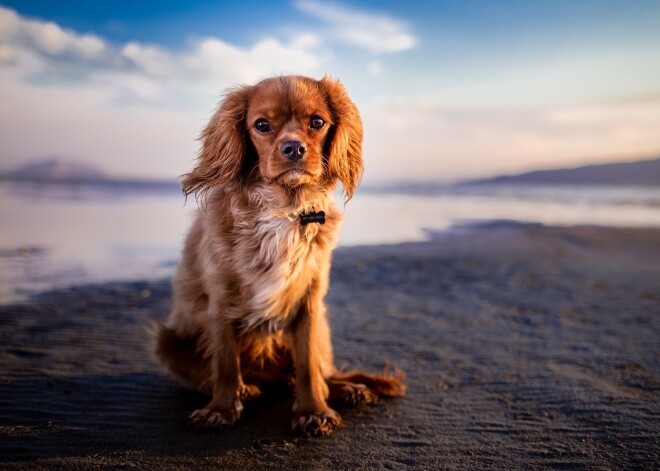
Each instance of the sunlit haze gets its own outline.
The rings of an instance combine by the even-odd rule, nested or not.
[[[660,3],[656,1],[420,2],[328,2],[299,0],[263,2],[80,2],[5,2],[0,8],[0,165],[1,171],[52,155],[92,163],[114,175],[172,179],[189,169],[198,149],[197,136],[227,88],[278,74],[331,75],[343,81],[360,110],[365,124],[365,181],[422,180],[446,181],[537,169],[636,159],[660,155]]]

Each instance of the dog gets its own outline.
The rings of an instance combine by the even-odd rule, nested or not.
[[[208,405],[191,413],[188,420],[193,427],[202,428],[233,425],[240,417],[245,402],[259,395],[267,384],[282,382],[292,385],[295,394],[292,429],[304,435],[330,434],[341,422],[340,415],[328,405],[349,406],[374,403],[380,397],[404,396],[405,390],[401,373],[366,374],[358,371],[342,372],[335,366],[324,297],[328,289],[332,250],[337,244],[342,215],[333,202],[332,193],[341,181],[346,202],[352,197],[362,178],[362,124],[358,110],[339,81],[325,75],[321,80],[300,76],[280,76],[266,79],[254,85],[235,88],[227,94],[201,135],[201,148],[195,168],[182,179],[184,195],[196,195],[201,207],[185,241],[182,257],[174,277],[172,311],[167,321],[156,328],[156,353],[162,364],[183,386],[212,395]]]

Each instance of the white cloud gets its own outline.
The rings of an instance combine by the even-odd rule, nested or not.
[[[136,42],[130,42],[123,47],[121,51],[121,55],[126,58],[139,69],[147,75],[154,77],[165,77],[176,71],[175,65],[169,54],[162,50],[154,46],[141,44]]]
[[[553,167],[572,166],[578,163],[591,163],[611,159],[617,161],[655,156],[660,146],[660,96],[644,99],[568,106],[508,109],[504,108],[480,108],[446,107],[430,101],[391,98],[379,100],[363,108],[362,112],[365,123],[365,159],[367,180],[392,179],[453,180],[462,178]]]
[[[315,43],[309,40],[311,36],[307,35],[303,39],[286,45],[275,39],[265,39],[255,44],[248,50],[241,49],[214,38],[207,38],[201,41],[193,51],[185,57],[182,63],[187,69],[186,73],[189,77],[198,74],[202,78],[215,80],[222,77],[232,77],[241,81],[252,82],[267,75],[297,72],[306,73],[320,69],[321,65],[316,55],[306,48]]]
[[[11,38],[17,34],[20,29],[21,25],[21,21],[16,13],[11,10],[4,8],[0,7],[0,40],[5,40]]]
[[[172,178],[188,170],[198,147],[196,138],[210,116],[222,90],[239,83],[249,83],[274,74],[299,73],[320,76],[333,52],[323,49],[322,31],[300,34],[285,41],[268,36],[245,48],[213,37],[198,38],[179,50],[137,42],[115,45],[93,35],[82,35],[54,24],[27,19],[0,6],[0,134],[3,166],[15,165],[26,159],[57,154],[94,162],[111,172]],[[382,55],[355,66],[348,60],[338,65],[351,65],[342,76],[360,107],[365,126],[366,181],[397,178],[453,180],[457,178],[564,165],[600,160],[652,155],[660,149],[660,98],[571,106],[515,106],[506,102],[521,93],[500,93],[490,80],[482,85],[481,96],[462,81],[453,90],[432,89],[429,93],[447,98],[443,104],[406,84],[405,90],[421,96],[367,101],[380,87],[374,87],[374,75],[383,73]],[[321,7],[328,29],[337,25],[337,35],[365,26],[364,48],[378,52],[398,50],[386,39],[410,36],[407,44],[415,44],[405,26],[391,19],[307,1],[302,8]],[[492,95],[502,96],[497,102],[482,99]]]
[[[323,2],[316,0],[298,0],[295,4],[298,9],[320,20],[328,25],[327,35],[338,41],[343,42],[363,48],[374,54],[398,52],[412,49],[417,43],[415,36],[409,32],[406,23],[382,14],[369,13],[336,4]]]
[[[69,35],[53,23],[40,24],[35,22],[26,22],[24,26],[25,31],[36,43],[42,50],[50,54],[61,54],[71,43],[75,44],[76,38]]]
[[[7,80],[7,75],[1,75],[0,100],[0,140],[2,144],[2,164],[4,168],[13,167],[30,160],[56,155],[92,163],[115,174],[174,178],[188,169],[197,149],[196,137],[207,115],[202,111],[176,111],[145,106],[139,102],[117,107],[113,102],[116,91],[101,84],[82,87],[73,87],[55,84],[47,87],[33,85],[20,80]]]
[[[187,170],[196,153],[198,143],[196,139],[224,89],[240,83],[251,83],[274,74],[293,73],[319,75],[324,72],[315,49],[320,42],[314,34],[301,34],[287,43],[268,37],[248,47],[239,47],[210,36],[192,41],[181,51],[138,42],[114,45],[94,35],[82,35],[49,22],[27,19],[6,8],[0,7],[0,137],[3,166],[16,165],[23,161],[47,155],[62,155],[96,163],[111,172],[174,178]]]
[[[114,87],[117,96],[125,102],[127,97],[134,99],[148,98],[151,106],[167,105],[170,98],[175,97],[174,104],[179,107],[185,95],[194,103],[218,94],[221,90],[237,83],[252,82],[274,74],[297,73],[318,74],[322,73],[319,55],[315,49],[320,44],[317,36],[305,32],[285,43],[273,38],[266,38],[247,48],[238,47],[216,38],[208,37],[191,41],[183,51],[175,51],[155,45],[134,42],[115,46],[94,35],[81,35],[52,23],[25,19],[8,9],[0,7],[0,61],[6,68],[10,68],[23,78],[44,84],[55,82],[63,75],[68,79],[75,74],[77,87],[102,85],[110,91]]]
[[[17,48],[31,48],[36,52],[54,56],[67,54],[88,59],[93,59],[103,53],[107,47],[104,41],[92,34],[80,35],[72,31],[63,29],[54,23],[23,19],[14,12],[0,6],[0,40],[3,45],[10,43]]]
[[[319,68],[320,64],[316,56],[307,48],[317,42],[308,35],[289,44],[284,44],[275,39],[268,38],[257,43],[248,49],[239,48],[216,38],[203,38],[192,44],[190,48],[182,53],[174,53],[152,45],[144,45],[134,42],[127,44],[121,51],[122,56],[129,60],[130,64],[147,76],[167,81],[175,81],[215,88],[221,82],[253,82],[264,76],[294,71],[309,72]]]
[[[374,60],[367,63],[367,70],[370,74],[374,75],[378,75],[382,73],[384,69],[382,63],[379,61]]]

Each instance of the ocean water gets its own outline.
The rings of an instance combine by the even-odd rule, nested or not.
[[[40,185],[0,181],[0,303],[18,301],[37,291],[74,285],[116,280],[157,279],[171,275],[177,263],[184,237],[197,209],[194,199],[186,200],[176,188],[124,188],[77,185]],[[345,207],[346,216],[341,237],[342,246],[385,244],[426,240],[431,232],[450,231],[454,227],[496,220],[543,223],[549,225],[594,225],[628,227],[660,227],[660,189],[654,188],[466,186],[437,189],[431,194],[412,194],[360,191]]]

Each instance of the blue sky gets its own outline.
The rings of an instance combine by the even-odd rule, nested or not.
[[[365,125],[365,180],[449,180],[533,169],[638,158],[660,154],[660,1],[511,1],[329,2],[299,0],[262,2],[147,1],[143,2],[2,2],[0,8],[0,136],[3,168],[52,154],[94,163],[116,174],[173,178],[189,169],[198,145],[195,139],[225,89],[238,83],[250,83],[273,74],[296,73],[320,77],[325,71],[342,80],[361,111]]]

